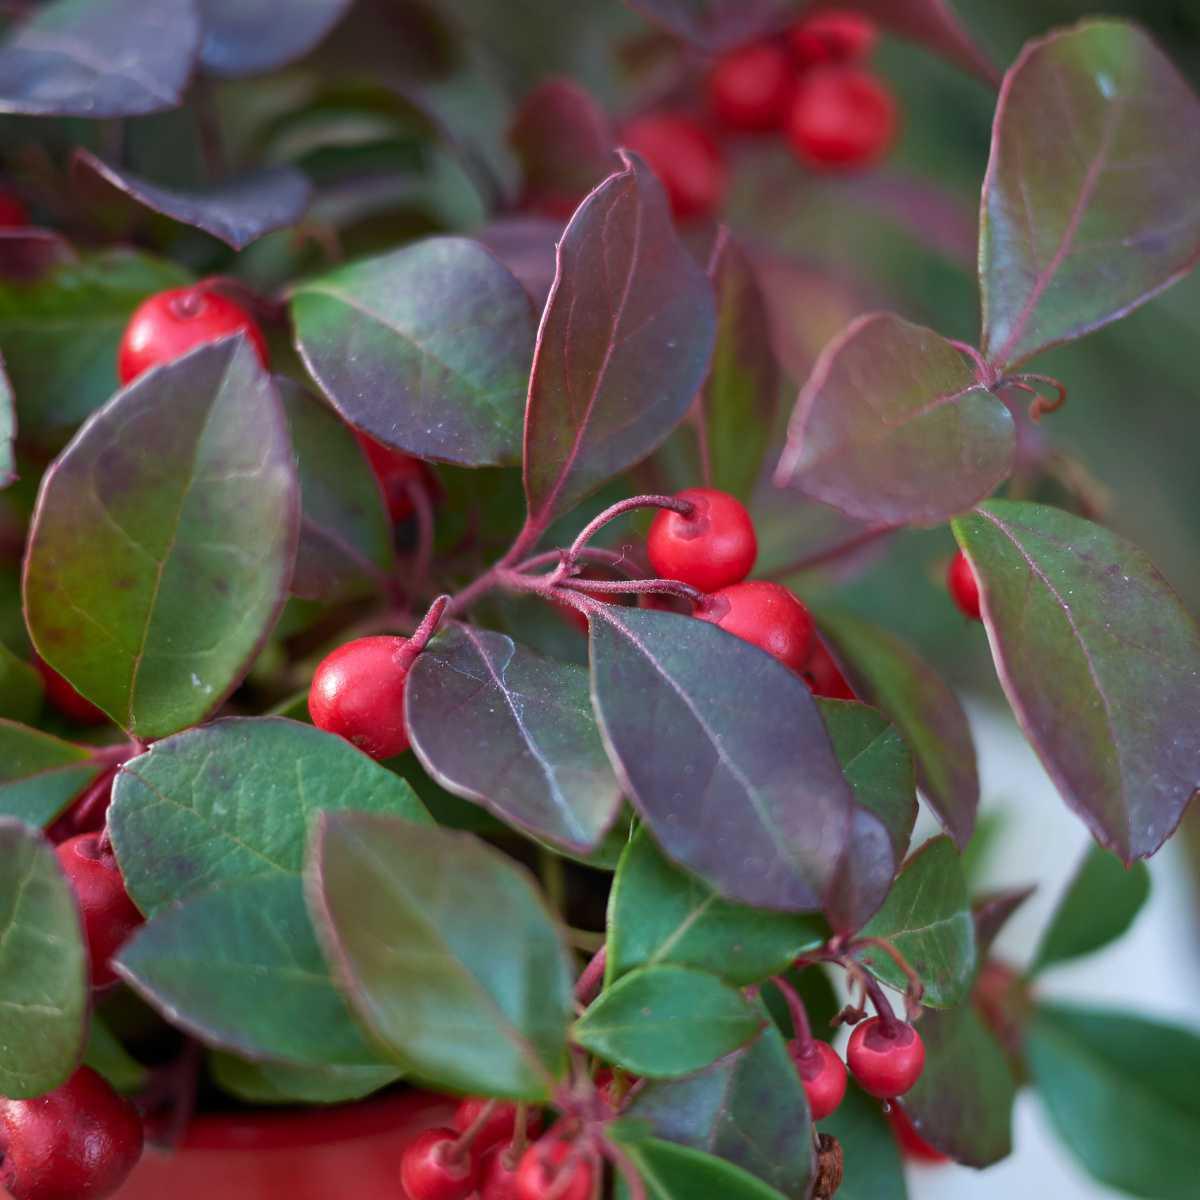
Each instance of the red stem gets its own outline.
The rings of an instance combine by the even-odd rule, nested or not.
[[[459,1137],[445,1154],[446,1161],[452,1164],[460,1162],[468,1155],[472,1146],[495,1112],[498,1102],[490,1099],[480,1110],[475,1119],[471,1124]]]
[[[693,512],[694,506],[691,502],[664,495],[643,495],[625,499],[618,502],[602,512],[586,525],[566,552],[565,561],[572,564],[577,554],[601,528],[626,513],[637,509],[649,507],[669,509],[688,517]]]
[[[866,975],[864,979],[866,990],[877,1012],[885,1035],[891,1037],[896,1036],[900,1024],[891,1005],[878,982],[872,976]]]
[[[813,1040],[810,1024],[805,1006],[801,998],[788,980],[781,976],[775,976],[771,981],[783,996],[787,1004],[793,1025],[794,1039],[798,1044],[802,1056],[807,1057],[813,1052]]]
[[[591,1002],[599,991],[602,983],[606,967],[606,946],[601,946],[578,978],[575,988],[575,997],[581,1003],[586,1005]]]
[[[599,595],[604,594],[664,594],[676,596],[689,601],[697,608],[703,609],[707,600],[706,594],[687,584],[674,580],[652,579],[636,579],[617,581],[598,581],[570,578],[557,581],[553,586],[566,590]]]

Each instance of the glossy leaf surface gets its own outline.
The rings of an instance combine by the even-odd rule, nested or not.
[[[203,24],[201,59],[205,70],[220,76],[237,77],[274,70],[306,54],[320,41],[351,7],[352,0],[197,0]]]
[[[45,827],[95,778],[100,769],[91,759],[87,750],[49,734],[8,720],[0,720],[0,816],[16,818],[32,826]]]
[[[360,1099],[397,1081],[401,1074],[389,1065],[349,1065],[303,1066],[269,1061],[255,1062],[221,1051],[209,1054],[208,1063],[214,1082],[223,1090],[246,1102],[258,1105],[338,1104]]]
[[[16,656],[4,644],[0,642],[0,719],[25,723],[35,721],[39,715],[43,705],[44,687],[41,675],[30,663]]]
[[[635,1141],[625,1147],[646,1188],[647,1200],[692,1200],[699,1196],[719,1196],[724,1200],[783,1200],[781,1194],[747,1173],[721,1159],[695,1150],[654,1139]],[[623,1180],[619,1180],[616,1191],[621,1200],[630,1200],[629,1190]]]
[[[863,1093],[852,1081],[841,1104],[835,1113],[821,1122],[821,1130],[837,1138],[842,1147],[844,1156],[844,1176],[842,1185],[837,1194],[838,1200],[907,1200],[908,1195],[900,1150],[879,1102]]]

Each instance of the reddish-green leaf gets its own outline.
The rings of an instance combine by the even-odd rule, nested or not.
[[[0,718],[25,723],[35,722],[42,710],[44,693],[44,683],[41,675],[30,662],[17,657],[4,643],[0,643]]]
[[[1010,367],[1055,344],[1078,337],[1124,315],[1182,277],[1200,257],[1200,209],[1195,200],[1200,181],[1200,102],[1174,66],[1143,31],[1123,22],[1095,20],[1030,43],[1006,77],[997,111],[991,159],[983,191],[980,258],[984,354],[998,367]]]
[[[350,8],[351,0],[198,0],[203,24],[202,63],[206,70],[218,76],[236,77],[272,71],[306,54],[322,39]]]
[[[977,381],[975,368],[964,355],[938,334],[889,314],[872,314],[859,318],[825,348],[797,400],[789,428],[788,442],[774,476],[778,486],[791,486],[854,517],[880,524],[935,524],[957,514],[989,495],[1011,472],[1015,453],[1015,426],[1008,407]]]
[[[14,479],[16,474],[14,448],[16,433],[16,415],[12,390],[4,366],[3,359],[0,357],[0,488],[7,487]]]
[[[7,720],[0,720],[0,815],[16,818],[30,825],[46,826],[67,806],[68,802],[94,780],[102,768],[94,762],[88,750],[38,730]]]
[[[1088,521],[1056,509],[1023,502],[994,501],[955,523],[955,532],[980,581],[985,622],[1000,681],[1022,727],[1068,805],[1081,815],[1098,841],[1127,861],[1154,853],[1175,828],[1200,781],[1200,630],[1147,557],[1124,539]]]
[[[778,27],[786,18],[788,7],[784,0],[627,0],[630,6],[678,37],[691,43],[708,53],[715,53],[733,48]]]
[[[241,336],[204,346],[180,360],[147,373],[118,395],[86,425],[43,480],[27,552],[24,599],[30,632],[43,658],[127,730],[143,738],[161,737],[204,719],[236,685],[276,619],[292,571],[298,522],[298,492],[291,448],[277,392],[247,342]]]
[[[623,167],[592,192],[572,217],[559,244],[556,276],[539,331],[529,391],[525,430],[525,484],[531,526],[542,529],[613,476],[633,465],[657,447],[685,415],[706,373],[714,341],[715,318],[712,291],[705,275],[678,239],[661,184],[637,157],[626,155]]]

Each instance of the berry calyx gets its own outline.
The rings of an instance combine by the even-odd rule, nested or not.
[[[813,637],[813,622],[808,610],[791,591],[779,584],[767,581],[748,581],[724,588],[709,596],[705,607],[696,611],[697,616],[757,646],[798,672],[803,671],[811,649]]]
[[[757,554],[757,541],[753,523],[745,507],[734,497],[717,489],[693,488],[680,491],[675,498],[691,506],[689,513],[660,508],[652,523],[647,539],[647,553],[652,567],[659,577],[681,581],[706,592],[714,592],[745,579],[753,567]]]
[[[23,201],[12,193],[6,190],[0,190],[0,228],[21,228],[29,225],[29,213]]]
[[[107,715],[78,692],[70,683],[39,656],[34,656],[33,664],[41,676],[44,684],[46,697],[52,706],[71,721],[81,725],[98,725],[108,722]]]
[[[595,1166],[592,1159],[565,1138],[551,1136],[529,1147],[522,1158],[516,1173],[516,1200],[592,1200]]]
[[[372,758],[381,759],[395,757],[408,748],[409,742],[404,716],[404,692],[409,670],[415,657],[407,639],[394,636],[374,636],[354,640],[338,648],[322,661],[314,675],[308,701],[310,714],[317,728],[340,735]]]
[[[898,1103],[893,1102],[888,1106],[886,1115],[896,1140],[904,1156],[912,1161],[933,1164],[947,1163],[951,1160],[926,1141],[916,1129],[908,1115]]]
[[[517,1181],[517,1172],[519,1160],[513,1153],[513,1147],[509,1144],[493,1145],[483,1156],[480,1175],[479,1200],[518,1200]]]
[[[862,1022],[855,1027],[847,1048],[846,1061],[856,1080],[866,1093],[881,1099],[890,1099],[904,1094],[914,1086],[922,1073],[925,1057],[924,1041],[909,1023],[894,1020],[889,1024],[876,1017]]]
[[[115,984],[117,978],[109,966],[109,961],[145,919],[129,896],[115,856],[98,833],[85,833],[64,841],[55,849],[58,859],[74,892],[80,909],[89,956],[91,985],[98,990]]]
[[[104,1200],[117,1192],[142,1155],[143,1124],[133,1104],[118,1095],[106,1080],[90,1068],[81,1067],[59,1089],[32,1100],[0,1099],[0,1183],[14,1200]]]
[[[449,1128],[433,1128],[422,1132],[404,1151],[401,1161],[401,1181],[409,1200],[464,1200],[477,1190],[480,1175],[479,1162],[471,1152],[460,1153],[456,1149],[458,1134]]]
[[[717,118],[731,129],[749,132],[762,132],[778,128],[784,119],[794,83],[794,73],[787,52],[773,42],[748,45],[723,56],[714,67],[709,79],[710,104]]]
[[[661,113],[647,115],[633,120],[624,128],[623,145],[641,156],[658,177],[666,192],[675,217],[682,220],[712,215],[721,205],[727,182],[727,169],[719,147],[702,127],[689,117],[676,114]]]
[[[517,1106],[512,1103],[494,1102],[483,1098],[469,1097],[460,1102],[453,1120],[454,1128],[463,1134],[475,1128],[472,1148],[477,1155],[482,1156],[483,1152],[497,1145],[510,1143],[515,1135],[518,1115]],[[535,1138],[541,1131],[542,1117],[538,1109],[528,1109],[526,1115],[526,1134]],[[492,1106],[483,1125],[477,1124],[488,1105]]]
[[[853,701],[857,696],[829,651],[823,643],[814,638],[810,654],[803,671],[804,677],[814,695],[822,698]]]
[[[980,588],[973,567],[963,551],[959,550],[952,559],[947,570],[947,588],[955,604],[964,615],[973,620],[982,620]]]
[[[831,1115],[841,1105],[847,1086],[847,1070],[841,1059],[830,1044],[817,1039],[810,1039],[805,1047],[796,1040],[789,1043],[789,1053],[800,1077],[808,1099],[812,1120],[819,1121]]]
[[[244,333],[265,368],[268,364],[268,350],[261,331],[252,316],[240,305],[211,286],[201,283],[152,295],[136,309],[125,330],[118,349],[118,374],[121,384],[127,384],[149,369],[174,360],[203,344],[240,332]]]
[[[802,68],[820,64],[853,62],[866,58],[874,48],[878,33],[876,26],[870,19],[856,12],[841,10],[826,10],[806,17],[794,24],[789,32],[789,43],[796,61]]]
[[[802,161],[818,169],[857,169],[872,165],[882,158],[894,141],[899,123],[896,103],[891,93],[881,81],[869,72],[853,67],[828,67],[815,70],[801,78],[795,90],[787,120],[787,135],[792,149]]]
[[[397,524],[412,515],[414,508],[411,492],[412,486],[428,486],[429,476],[428,469],[422,460],[383,444],[355,429],[355,436],[364,452],[383,493],[391,520]]]

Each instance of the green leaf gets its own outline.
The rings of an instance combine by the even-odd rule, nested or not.
[[[320,811],[348,809],[392,815],[429,824],[429,818],[409,784],[336,736],[284,718],[230,718],[159,741],[144,754],[126,763],[118,776],[108,818],[111,837],[130,895],[147,915],[196,893],[258,879],[293,880],[301,875],[312,818]]]
[[[218,1087],[243,1101],[257,1105],[320,1104],[339,1104],[361,1099],[397,1081],[401,1073],[392,1066],[346,1066],[302,1067],[278,1062],[255,1062],[221,1051],[212,1051],[208,1058],[209,1071]]]
[[[1196,1148],[1200,1135],[1200,1095],[1195,1084],[1200,1075],[1200,1040],[1193,1031],[1148,1020],[1131,1013],[1085,1009],[1056,1005],[1039,1005],[1025,1046],[1038,1094],[1058,1134],[1084,1167],[1102,1183],[1127,1193],[1156,1200],[1193,1200],[1196,1188]]]
[[[699,1197],[718,1197],[722,1200],[785,1200],[780,1193],[739,1168],[719,1158],[665,1141],[646,1139],[633,1142],[623,1147],[645,1184],[647,1200],[695,1200]],[[624,1181],[619,1179],[616,1194],[623,1200],[629,1200],[630,1192]]]
[[[84,1049],[88,1008],[87,959],[78,907],[52,847],[33,829],[19,821],[0,817],[0,1047],[0,1095],[15,1099],[39,1096],[63,1084],[78,1063]]]
[[[844,1172],[843,1182],[837,1193],[837,1200],[907,1200],[908,1195],[900,1150],[879,1102],[869,1097],[851,1081],[840,1107],[820,1124],[821,1131],[836,1137],[843,1150]]]
[[[307,871],[308,900],[321,940],[356,1013],[402,1065],[423,1079],[455,1091],[545,1101],[566,1067],[566,1034],[573,1003],[571,962],[561,933],[524,870],[469,835],[366,814],[323,814],[313,839]]]
[[[594,1054],[633,1073],[652,1078],[677,1077],[699,1069],[746,1043],[765,1025],[765,1018],[740,992],[707,972],[675,965],[637,968],[606,989],[574,1025],[572,1039]]]
[[[697,878],[672,865],[660,852],[644,826],[634,836],[622,854],[609,900],[606,976],[608,984],[638,967],[669,964],[692,967],[715,974],[736,985],[749,985],[784,970],[798,956],[822,945],[829,931],[818,916],[775,913],[726,902]]]
[[[43,704],[44,688],[41,677],[33,666],[16,656],[0,642],[0,719],[26,723],[34,721],[38,718]]]
[[[60,448],[84,419],[107,401],[117,387],[116,363],[118,342],[134,309],[151,294],[190,283],[189,273],[175,264],[127,250],[105,250],[57,265],[34,281],[0,280],[0,346],[16,398],[18,426],[23,441],[50,452]]]
[[[924,1003],[930,1007],[950,1008],[966,1000],[974,976],[976,961],[974,926],[966,884],[958,852],[948,837],[942,836],[925,843],[906,863],[881,909],[862,931],[863,936],[887,940],[907,961],[925,984]],[[873,947],[862,952],[861,959],[880,980],[902,990],[906,987],[906,976],[886,952]]]
[[[520,462],[523,414],[535,331],[534,316],[528,296],[513,275],[477,241],[455,237],[439,237],[417,242],[375,258],[351,264],[297,287],[292,306],[298,348],[312,376],[347,421],[385,443],[418,456],[469,466],[510,465]]]
[[[27,550],[24,600],[31,634],[43,658],[133,735],[148,740],[197,723],[217,708],[246,672],[281,609],[293,565],[298,519],[298,490],[291,448],[277,392],[244,337],[209,344],[140,377],[92,419],[44,477]]]
[[[95,763],[88,750],[43,732],[6,720],[0,720],[0,816],[13,817],[33,826],[45,827],[86,787],[97,777],[102,768]]]
[[[91,1018],[89,1036],[83,1060],[85,1064],[105,1077],[116,1090],[123,1093],[135,1093],[144,1087],[150,1078],[150,1071],[130,1054],[104,1022],[94,1014]]]
[[[1053,965],[1090,954],[1117,939],[1130,927],[1149,895],[1150,875],[1145,863],[1137,862],[1127,868],[1114,856],[1098,847],[1091,847],[1060,901],[1035,955],[1030,970],[1034,975]]]

